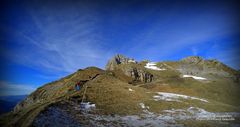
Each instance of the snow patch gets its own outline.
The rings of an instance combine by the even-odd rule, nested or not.
[[[131,59],[127,61],[129,62],[127,63],[136,63],[136,61]]]
[[[80,104],[80,108],[83,109],[91,109],[96,107],[96,105],[90,102],[83,102]]]
[[[85,113],[84,111],[84,115],[85,119],[89,120],[93,125],[104,126],[129,126],[133,127],[144,126],[150,127],[151,126],[156,127],[161,126],[176,127],[176,126],[180,127],[184,127],[185,126],[177,121],[182,120],[204,120],[204,118],[199,114],[207,114],[205,119],[213,119],[213,120],[219,116],[227,116],[235,118],[239,118],[239,113],[232,113],[226,112],[216,113],[208,112],[203,109],[195,107],[189,107],[191,108],[183,109],[177,109],[163,110],[161,114],[154,113],[150,112],[145,112],[142,114],[138,116],[139,115],[128,115],[124,116],[116,115],[101,115]],[[225,123],[221,124],[226,126],[228,121],[220,121]]]
[[[215,113],[212,113],[205,110],[201,108],[195,107],[190,107],[186,110],[197,117],[206,117],[204,118],[209,117],[211,117],[215,115]]]
[[[174,119],[175,120],[185,120],[189,119],[196,120],[218,120],[231,121],[238,117],[240,117],[240,113],[236,112],[218,112],[212,113],[214,112],[209,112],[204,109],[196,107],[190,107],[187,109],[178,109],[164,110],[161,112],[165,115],[162,116],[168,116]]]
[[[104,115],[88,114],[84,114],[85,118],[89,120],[94,125],[96,125],[100,127],[111,126],[128,126],[132,127],[147,126],[147,127],[154,126],[152,127],[164,126],[173,127],[180,126],[180,124],[178,124],[174,121],[167,121],[159,119],[156,118],[156,115],[152,114],[149,114],[145,113],[144,115],[143,113],[141,117],[137,115],[128,115],[124,116],[116,115],[113,116],[109,115]]]
[[[131,92],[135,91],[134,90],[130,88],[128,90]]]
[[[139,104],[143,110],[143,111],[145,114],[146,116],[146,114],[151,115],[155,114],[154,113],[149,111],[150,107],[149,106],[145,106],[145,104],[143,103],[139,103]]]
[[[207,100],[195,97],[184,95],[172,93],[162,92],[158,92],[157,91],[158,95],[153,96],[154,100],[157,101],[162,100],[167,101],[171,101],[182,102],[182,101],[178,99],[182,99],[180,98],[184,99],[188,99],[197,100],[205,102],[209,102]]]
[[[188,78],[189,77],[193,78],[197,80],[208,80],[206,78],[202,77],[195,76],[191,75],[183,75],[184,78]]]
[[[140,103],[138,104],[142,107],[141,108],[145,109],[146,108],[144,103]]]
[[[145,68],[155,70],[162,71],[163,70],[167,70],[164,68],[159,68],[157,67],[155,62],[149,62],[151,63],[147,63],[145,67],[144,65]]]

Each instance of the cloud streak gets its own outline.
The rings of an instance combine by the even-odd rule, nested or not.
[[[68,8],[64,11],[52,9],[49,5],[42,5],[44,6],[31,7],[27,8],[27,14],[29,18],[20,22],[17,30],[12,28],[13,30],[8,34],[15,34],[15,40],[21,47],[16,48],[12,50],[6,50],[7,54],[6,57],[11,59],[18,63],[35,68],[57,71],[67,72],[67,73],[76,71],[77,69],[82,68],[89,66],[98,66],[103,67],[108,57],[108,52],[102,47],[100,42],[101,38],[100,34],[96,33],[96,29],[98,29],[98,21],[96,20],[95,13],[87,9],[82,8],[78,9],[76,5],[73,9]],[[60,12],[63,15],[59,15]]]
[[[0,96],[16,95],[24,95],[29,94],[35,90],[37,89],[33,87],[34,86],[23,84],[16,84],[4,81],[0,81]]]
[[[109,57],[117,53],[122,53],[140,60],[148,58],[151,60],[157,61],[183,57],[187,55],[199,55],[203,54],[199,47],[208,43],[217,38],[224,38],[234,34],[233,26],[237,26],[231,14],[231,9],[222,5],[217,5],[213,8],[211,4],[207,5],[203,4],[194,4],[184,5],[180,2],[172,3],[159,2],[153,3],[144,1],[118,2],[94,2],[82,1],[74,3],[64,1],[64,3],[41,2],[37,1],[36,3],[33,2],[22,5],[24,10],[20,16],[16,16],[17,25],[12,28],[8,26],[7,33],[12,37],[10,41],[14,41],[13,45],[18,45],[10,49],[4,49],[6,53],[5,57],[25,66],[41,70],[49,71],[53,73],[58,72],[70,73],[82,68],[89,66],[97,66],[103,68]],[[214,58],[222,51],[216,51],[216,54],[211,54]],[[182,53],[188,50],[190,50],[186,53]],[[208,57],[206,54],[204,57]]]

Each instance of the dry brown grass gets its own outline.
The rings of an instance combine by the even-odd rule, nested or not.
[[[60,101],[76,101],[80,102],[82,98],[84,88],[79,91],[75,91],[74,86],[79,80],[87,80],[99,73],[100,75],[96,77],[96,78],[87,82],[84,87],[87,87],[86,97],[85,101],[89,101],[95,103],[98,110],[103,114],[111,114],[128,115],[139,114],[143,112],[142,108],[138,105],[143,102],[145,105],[150,107],[150,111],[159,113],[163,110],[172,108],[179,109],[187,108],[193,106],[203,108],[209,111],[217,112],[222,111],[240,111],[240,102],[238,98],[240,94],[240,85],[228,79],[222,79],[212,82],[200,82],[190,78],[181,78],[180,73],[173,70],[159,71],[149,70],[144,68],[145,62],[143,62],[139,64],[119,65],[120,68],[113,71],[104,71],[98,68],[92,67],[77,71],[77,72],[59,80],[45,85],[30,95],[30,97],[35,98],[35,102],[31,103],[17,113],[10,113],[0,119],[0,125],[8,125],[6,124],[10,119],[14,122],[12,123],[26,126],[31,124],[31,122],[37,115],[51,104]],[[154,75],[154,81],[150,83],[140,84],[137,87],[127,83],[132,81],[131,77],[127,76],[122,72],[121,68],[128,68],[130,67],[135,67],[148,72]],[[204,103],[194,100],[187,100],[182,103],[177,102],[155,101],[153,99],[154,92],[168,92],[181,94],[203,98],[208,99],[211,103]],[[178,63],[174,62],[164,62],[173,67],[178,66]],[[133,89],[133,92],[129,91],[129,88]],[[37,100],[41,102],[37,104]]]

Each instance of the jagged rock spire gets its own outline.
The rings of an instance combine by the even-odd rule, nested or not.
[[[134,59],[126,57],[120,54],[118,54],[116,55],[108,61],[108,62],[105,68],[107,69],[105,70],[113,70],[115,67],[116,66],[119,64],[124,64],[133,63],[137,63]]]

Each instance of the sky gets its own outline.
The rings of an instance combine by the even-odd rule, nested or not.
[[[183,1],[173,0],[164,1],[158,0],[97,0],[99,1],[91,0],[40,0],[12,0],[1,3],[0,22],[0,57],[1,61],[0,66],[1,71],[0,84],[0,96],[29,94],[37,88],[49,82],[55,81],[76,71],[81,68],[85,68],[89,66],[95,66],[104,69],[107,62],[111,57],[119,53],[129,57],[134,58],[139,61],[146,59],[152,61],[179,60],[188,56],[200,56],[206,59],[216,59],[235,69],[240,69],[239,32],[239,21],[238,4],[230,0],[223,1],[219,0],[212,0],[208,1],[204,0]]]

